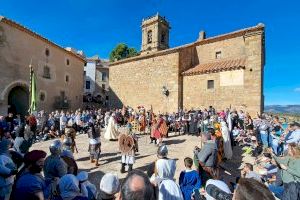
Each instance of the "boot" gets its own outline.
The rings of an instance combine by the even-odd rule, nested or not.
[[[95,163],[95,159],[94,161],[93,157],[90,157],[90,161],[91,163]]]
[[[120,171],[121,173],[125,173],[125,163],[122,163],[121,170]]]
[[[133,167],[133,164],[129,164],[128,167],[128,172],[132,171]]]
[[[96,167],[100,166],[99,161],[97,159],[95,165]]]

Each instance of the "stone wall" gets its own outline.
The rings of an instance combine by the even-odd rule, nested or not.
[[[152,57],[150,56],[143,59],[139,59],[134,61],[117,64],[111,64],[110,69],[110,75],[109,82],[111,91],[110,99],[111,107],[122,107],[122,105],[127,105],[135,108],[140,105],[144,105],[148,110],[152,105],[154,112],[169,112],[178,110],[179,98],[178,94],[179,92],[179,75],[178,69],[179,57],[177,52],[168,54]],[[162,86],[166,86],[170,93],[169,97],[164,96],[162,93]]]
[[[229,59],[246,58],[246,63],[245,70],[243,70],[243,84],[230,86],[220,86],[220,73],[216,73],[188,76],[183,76],[183,105],[186,109],[207,107],[211,105],[219,109],[224,109],[228,107],[245,110],[254,115],[258,112],[262,112],[263,104],[262,87],[263,89],[263,70],[264,60],[263,62],[264,55],[263,32],[256,32],[256,33],[226,40],[198,46],[196,46],[198,58],[200,63],[205,63]],[[214,89],[207,89],[207,80],[214,80]],[[215,54],[217,51],[221,51],[221,59],[216,59]]]
[[[16,28],[3,22],[0,22],[1,39],[0,58],[0,68],[1,72],[0,87],[1,99],[0,106],[1,114],[6,114],[7,110],[7,97],[10,89],[6,88],[16,81],[23,82],[29,85],[29,65],[32,60],[32,65],[37,77],[37,85],[38,97],[42,91],[45,93],[45,101],[38,101],[38,109],[43,109],[47,111],[53,110],[53,105],[55,97],[60,95],[61,91],[64,91],[67,98],[71,101],[71,110],[82,106],[83,83],[83,69],[84,61],[70,54],[64,50],[56,47],[42,40]],[[44,65],[49,66],[51,79],[47,79],[43,78],[43,71]],[[46,47],[49,51],[49,56],[45,55]],[[66,76],[69,76],[69,82],[66,81]],[[69,65],[67,65],[67,58],[69,61]]]

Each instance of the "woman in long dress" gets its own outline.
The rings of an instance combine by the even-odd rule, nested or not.
[[[105,132],[104,137],[107,140],[114,140],[118,139],[119,131],[118,133],[117,126],[115,118],[115,114],[113,113],[109,119],[107,127]]]
[[[222,121],[221,124],[221,128],[223,140],[224,147],[223,145],[224,151],[224,157],[227,159],[231,159],[232,157],[233,152],[232,154],[232,152],[230,136],[229,131],[227,125],[225,121]]]

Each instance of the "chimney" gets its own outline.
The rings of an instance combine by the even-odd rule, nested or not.
[[[206,35],[205,30],[204,32],[203,30],[199,32],[199,36],[198,41],[202,41],[202,40],[206,39]]]

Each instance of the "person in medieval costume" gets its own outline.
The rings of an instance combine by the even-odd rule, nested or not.
[[[145,133],[146,129],[147,122],[146,121],[145,109],[143,108],[141,108],[140,111],[139,120],[138,118],[139,124],[139,132],[141,133]]]
[[[56,140],[51,143],[51,144],[49,148],[51,155],[47,157],[44,163],[44,168],[43,168],[45,179],[47,190],[45,193],[45,199],[51,199],[56,196],[58,195],[57,187],[59,179],[66,174],[67,174],[67,165],[61,157],[62,148],[62,144],[60,140]]]
[[[76,130],[71,126],[73,125],[71,121],[69,121],[67,126],[64,130],[64,136],[63,134],[61,138],[63,142],[64,149],[70,150],[73,154],[75,151],[75,149],[77,154],[78,152],[75,139],[76,139]]]
[[[195,135],[193,134],[196,134],[198,131],[197,126],[198,120],[197,122],[197,118],[195,114],[196,113],[191,113],[190,115],[189,128],[189,132],[188,130],[189,134]]]
[[[89,147],[90,159],[91,163],[95,163],[96,166],[99,166],[99,159],[101,151],[100,131],[100,130],[96,128],[95,128],[93,123],[89,122],[88,136],[89,138]]]
[[[165,121],[162,116],[161,114],[159,117],[159,118],[153,121],[152,129],[151,134],[151,138],[152,140],[155,139],[157,144],[163,143],[162,142],[162,137],[166,136],[168,131],[168,128]]]
[[[227,125],[225,121],[221,121],[221,129],[223,140],[224,153],[224,157],[229,160],[230,159],[232,158],[232,153],[233,155],[231,144],[230,135]]]
[[[107,140],[114,140],[118,139],[118,135],[119,135],[117,128],[117,122],[116,124],[115,114],[113,113],[110,118],[105,132],[104,137]]]
[[[119,142],[119,148],[121,152],[121,168],[120,172],[123,173],[125,173],[125,168],[127,164],[128,167],[128,172],[132,171],[133,167],[133,165],[135,162],[135,153],[138,152],[138,139],[134,133],[128,130],[121,134],[120,133]]]
[[[158,158],[151,167],[148,172],[148,175],[152,174],[150,180],[153,185],[156,186],[158,197],[157,199],[162,200],[183,200],[183,196],[181,191],[179,185],[175,182],[174,177],[176,169],[176,161],[168,158],[168,150],[166,145],[162,145],[158,147],[157,156]]]
[[[110,117],[110,113],[108,112],[106,112],[104,118],[104,122],[105,130],[107,128],[109,121]]]

